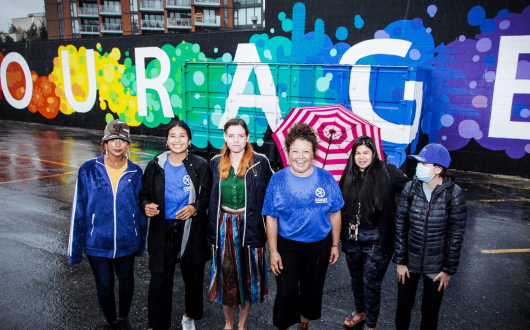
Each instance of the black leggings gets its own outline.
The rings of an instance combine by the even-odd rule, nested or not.
[[[283,268],[280,275],[276,277],[277,287],[277,294],[275,300],[273,312],[273,325],[279,329],[284,330],[294,324],[301,323],[300,315],[310,320],[316,320],[321,317],[322,299],[324,284],[330,257],[332,242],[331,234],[323,240],[309,243],[299,242],[283,238],[279,234],[277,240],[277,248],[282,260]]]
[[[424,287],[421,310],[422,318],[420,326],[420,330],[436,330],[438,323],[438,316],[445,289],[438,290],[441,281],[435,282],[430,278],[423,274]],[[411,313],[414,305],[417,288],[421,276],[423,275],[417,273],[409,272],[410,278],[405,278],[405,285],[398,281],[398,303],[395,320],[396,320],[396,330],[405,330],[409,329],[411,318]]]
[[[112,323],[117,320],[114,291],[114,272],[118,278],[119,286],[118,292],[119,294],[119,318],[127,318],[129,313],[133,297],[134,287],[134,261],[136,256],[136,252],[129,255],[117,258],[113,258],[99,257],[86,255],[93,272],[96,284],[97,296],[100,307],[108,323]]]

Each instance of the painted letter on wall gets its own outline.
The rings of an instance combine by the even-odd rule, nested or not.
[[[135,56],[137,84],[138,112],[138,116],[147,116],[147,112],[146,89],[152,89],[158,92],[160,99],[164,117],[174,117],[168,92],[167,91],[163,84],[165,83],[169,76],[171,68],[170,61],[166,53],[161,49],[157,47],[142,47],[138,48],[135,48]],[[159,60],[160,64],[160,74],[155,78],[147,79],[145,71],[145,58],[155,58]]]
[[[530,80],[524,79],[516,79],[517,68],[519,60],[519,54],[526,54],[530,53],[530,36],[501,36],[500,41],[496,77],[493,95],[491,115],[490,120],[489,137],[519,139],[525,140],[530,139],[530,122],[516,122],[510,120],[513,98],[514,94],[530,94]]]
[[[4,89],[4,94],[7,101],[10,105],[17,109],[22,109],[28,106],[31,100],[33,92],[33,82],[30,70],[28,65],[26,61],[20,54],[15,52],[11,52],[6,55],[3,60],[0,69],[0,81]],[[24,96],[21,100],[16,100],[10,93],[8,88],[7,79],[7,69],[10,63],[14,62],[18,63],[22,68],[25,79],[26,84]]]
[[[77,101],[74,97],[72,90],[71,79],[70,71],[69,58],[69,50],[62,50],[61,53],[63,77],[64,92],[66,99],[69,104],[76,112],[83,113],[89,112],[92,108],[96,100],[97,88],[94,55],[94,49],[86,49],[86,59],[88,82],[88,95],[85,101]]]

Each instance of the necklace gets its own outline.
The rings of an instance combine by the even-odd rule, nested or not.
[[[110,172],[113,172],[115,170],[121,169],[123,165],[123,164],[126,159],[127,158],[123,157],[119,164],[117,166],[112,164],[109,163],[111,162],[107,162],[107,165],[111,168]]]

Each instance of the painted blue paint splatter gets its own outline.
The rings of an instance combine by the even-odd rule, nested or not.
[[[504,18],[508,16],[509,12],[509,10],[507,9],[502,9],[504,10],[500,10],[498,14],[499,19],[500,18]]]
[[[342,27],[337,28],[335,35],[335,37],[339,40],[343,41],[344,40],[348,37],[348,31],[346,27],[340,26]]]
[[[484,63],[487,67],[491,67],[495,65],[496,63],[496,57],[494,55],[490,54],[489,54],[485,56],[483,61]]]
[[[364,25],[364,21],[361,17],[360,15],[355,15],[354,21],[354,25],[357,29],[361,29]]]
[[[434,17],[437,12],[437,6],[435,5],[430,5],[427,9],[427,11],[430,16],[430,17]]]
[[[486,19],[480,24],[480,28],[482,32],[486,34],[491,33],[495,31],[497,27],[497,25],[494,19]]]
[[[412,23],[412,28],[418,30],[416,29],[421,29],[419,28],[423,27],[423,20],[420,18],[416,18],[412,20],[411,25]]]
[[[474,6],[468,13],[467,19],[469,24],[473,26],[477,26],[481,24],[485,19],[486,15],[484,8],[480,6]]]

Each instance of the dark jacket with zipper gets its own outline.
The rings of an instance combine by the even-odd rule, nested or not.
[[[254,165],[248,169],[245,175],[245,219],[243,235],[242,246],[255,248],[264,246],[266,242],[265,219],[261,213],[263,206],[266,189],[271,177],[274,173],[270,166],[268,158],[262,154],[254,153]],[[218,226],[221,194],[220,187],[220,176],[218,168],[221,159],[221,155],[217,155],[210,160],[210,170],[212,174],[212,187],[209,208],[209,220],[207,234],[207,241],[209,246],[218,246]]]
[[[385,256],[389,258],[392,256],[394,248],[395,222],[396,204],[396,193],[400,193],[408,182],[410,182],[410,178],[406,177],[404,173],[395,166],[387,163],[382,163],[383,166],[381,175],[385,175],[387,179],[385,184],[387,192],[383,210],[374,212],[372,221],[379,232],[381,248]],[[346,244],[350,244],[348,236],[348,222],[355,221],[355,212],[347,212],[356,207],[351,208],[344,207],[342,210],[342,228],[341,232],[342,248],[345,253]],[[347,197],[348,193],[344,198],[347,203],[353,203]],[[358,203],[356,199],[354,203]]]
[[[454,177],[446,176],[442,184],[435,187],[432,193],[431,202],[427,201],[421,182],[415,176],[412,182],[408,183],[401,195],[398,205],[396,216],[395,254],[393,259],[395,263],[408,266],[409,271],[424,274],[434,274],[442,271],[450,275],[456,274],[464,235],[467,216],[467,207],[462,189],[454,183]],[[453,185],[450,199],[445,196]]]
[[[211,259],[209,248],[206,242],[207,211],[210,195],[211,179],[207,161],[197,155],[190,155],[182,161],[191,179],[190,188],[189,205],[193,205],[197,211],[185,222],[179,260],[190,263],[203,263]],[[152,203],[158,204],[160,213],[150,219],[148,235],[149,269],[155,272],[164,272],[164,252],[166,248],[166,238],[165,189],[165,175],[164,166],[171,152],[167,151],[154,157],[146,167],[143,179],[143,188],[140,194],[140,208],[145,215],[145,205]]]

